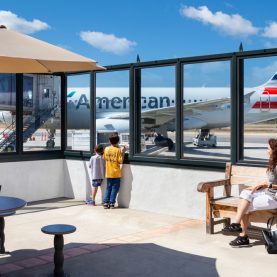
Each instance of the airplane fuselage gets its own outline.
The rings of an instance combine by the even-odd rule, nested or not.
[[[113,128],[119,131],[129,126],[126,119],[109,119],[109,117],[117,115],[124,114],[128,117],[129,109],[129,88],[97,88],[96,103],[96,117],[97,129],[102,129]],[[213,109],[209,110],[198,108],[193,108],[194,114],[190,116],[185,115],[184,120],[184,129],[190,129],[205,128],[210,129],[230,126],[230,103],[219,105]],[[68,121],[68,128],[72,128],[84,129],[89,128],[89,113],[90,105],[89,88],[70,88],[67,99],[69,120]],[[264,88],[258,87],[256,88],[245,88],[244,93],[246,95],[252,91],[261,92],[252,94],[249,101],[245,103],[245,110],[244,123],[253,123],[268,120],[277,117],[277,106],[273,108],[270,104],[270,95],[263,94]],[[141,89],[141,111],[157,110],[169,107],[175,107],[176,103],[175,88],[169,87],[155,88],[150,87]],[[183,103],[185,107],[184,110],[189,109],[191,105],[217,99],[230,98],[230,87],[219,88],[219,87],[210,88],[204,87],[193,88],[184,88],[184,96]]]

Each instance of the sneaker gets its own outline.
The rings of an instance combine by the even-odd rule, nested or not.
[[[222,233],[226,235],[231,234],[236,234],[237,232],[237,234],[242,232],[242,229],[240,223],[231,223],[231,224],[227,226],[222,229]]]
[[[114,204],[110,204],[110,208],[113,209],[115,209],[115,205]]]
[[[111,206],[107,203],[104,203],[103,205],[104,209],[109,209],[110,207]]]
[[[91,205],[92,204],[92,200],[91,199],[87,199],[86,201],[85,199],[85,203],[88,205]]]
[[[95,200],[91,200],[91,204],[90,205],[96,206]]]
[[[249,244],[249,239],[247,235],[243,236],[239,236],[235,239],[228,244],[233,247],[248,246]]]

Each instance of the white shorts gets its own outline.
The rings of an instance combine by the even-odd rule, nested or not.
[[[270,195],[266,194],[266,189],[260,190],[253,193],[249,190],[246,189],[242,191],[240,195],[240,198],[244,199],[250,202],[250,205],[248,209],[248,212],[250,212],[258,210],[262,210],[277,209],[277,201],[273,199]]]

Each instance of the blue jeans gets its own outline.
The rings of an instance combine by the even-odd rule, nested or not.
[[[116,200],[116,197],[120,187],[120,178],[107,178],[107,185],[104,197],[104,203],[109,204],[115,204]]]

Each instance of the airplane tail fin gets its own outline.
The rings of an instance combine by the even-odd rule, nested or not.
[[[263,85],[266,86],[272,86],[276,87],[277,85],[277,72]]]

